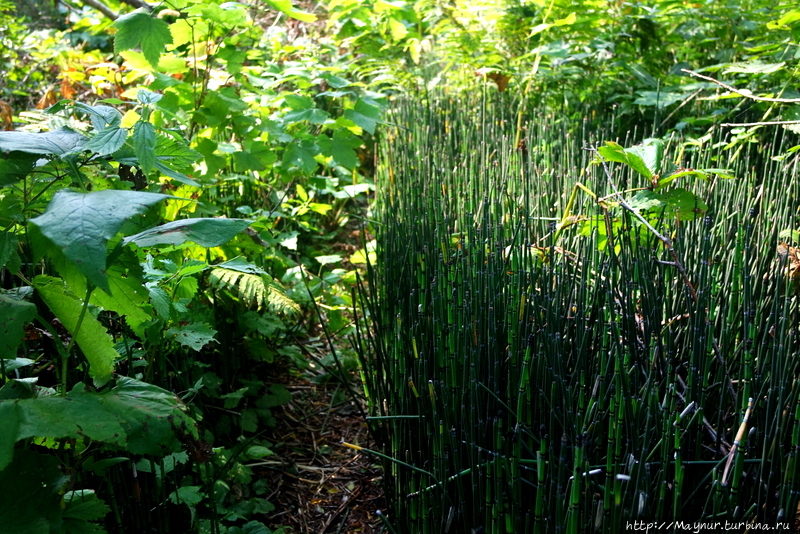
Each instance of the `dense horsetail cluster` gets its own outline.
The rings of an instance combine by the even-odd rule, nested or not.
[[[667,211],[649,217],[655,229],[672,239],[679,265],[650,230],[618,205],[611,183],[627,198],[650,185],[619,164],[609,164],[610,180],[590,149],[610,139],[630,147],[644,137],[635,130],[618,139],[611,120],[607,126],[552,118],[543,112],[523,122],[522,144],[514,111],[498,103],[447,101],[397,104],[390,119],[396,126],[384,136],[379,174],[378,261],[370,270],[363,301],[374,328],[360,339],[374,433],[384,460],[391,508],[387,523],[399,533],[470,532],[507,533],[622,531],[635,519],[793,523],[798,506],[800,437],[799,333],[794,270],[800,264],[789,231],[799,228],[797,156],[786,153],[797,142],[776,129],[761,142],[726,150],[725,143],[690,144],[673,138],[665,155],[684,166],[725,168],[732,177],[682,178],[672,185],[692,190],[705,204],[688,219]],[[563,217],[573,190],[577,192],[569,217]]]

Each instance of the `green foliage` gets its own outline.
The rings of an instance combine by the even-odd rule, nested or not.
[[[271,532],[257,519],[273,510],[265,491],[242,498],[242,485],[256,483],[246,461],[272,453],[273,444],[257,438],[276,423],[274,410],[291,399],[287,389],[264,379],[283,367],[308,368],[307,354],[290,345],[309,314],[309,297],[326,302],[341,329],[348,325],[349,290],[341,286],[342,275],[321,272],[308,297],[305,269],[320,267],[313,258],[330,253],[329,241],[349,222],[346,207],[364,200],[372,185],[363,182],[361,167],[381,119],[383,97],[347,80],[345,70],[319,61],[314,51],[303,52],[263,32],[244,5],[183,1],[152,13],[139,10],[95,27],[114,33],[114,56],[92,50],[65,53],[56,70],[60,89],[48,88],[40,111],[13,116],[18,131],[0,133],[0,266],[4,285],[0,293],[0,419],[3,425],[0,477],[19,477],[33,446],[48,453],[48,467],[70,473],[43,501],[41,514],[22,513],[5,524],[51,532]],[[298,21],[314,22],[315,17],[281,1],[269,5]],[[113,488],[136,486],[146,503],[116,495]],[[50,471],[29,470],[34,484],[50,484]],[[74,27],[91,27],[91,16]],[[50,32],[53,43],[62,35]]]

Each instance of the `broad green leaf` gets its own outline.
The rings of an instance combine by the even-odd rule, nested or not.
[[[87,114],[89,117],[95,130],[101,130],[108,127],[119,127],[121,123],[123,116],[118,110],[112,107],[104,105],[98,105],[92,106],[76,101],[73,105],[75,109]]]
[[[629,206],[635,210],[640,211],[645,211],[663,208],[666,204],[663,198],[658,194],[651,191],[641,191],[628,201]]]
[[[159,57],[165,50],[166,45],[172,43],[172,38],[168,24],[164,21],[151,15],[142,8],[122,16],[115,21],[114,26],[118,29],[114,41],[114,52],[117,53],[139,47],[147,60],[153,67],[157,69]]]
[[[351,170],[358,166],[359,162],[355,149],[361,146],[361,140],[351,132],[345,129],[340,129],[335,131],[332,138],[325,135],[320,135],[317,140],[317,143],[324,156],[332,157],[335,163]]]
[[[15,151],[7,153],[0,152],[0,187],[13,184],[25,178],[34,171],[36,162],[38,158],[36,154],[19,151]]]
[[[193,242],[202,247],[208,248],[219,246],[227,242],[247,227],[251,221],[239,219],[209,218],[198,218],[174,221],[125,238],[123,244],[133,243],[140,247],[146,247],[158,245],[179,245],[189,241]]]
[[[57,458],[51,455],[44,455],[28,450],[19,450],[16,455],[14,463],[0,471],[0,532],[7,534],[50,534],[58,531],[61,526],[61,495],[69,481],[69,476],[64,473]],[[4,427],[3,434],[10,430]]]
[[[325,255],[321,256],[317,256],[313,258],[323,265],[337,263],[342,261],[343,257],[340,255]]]
[[[157,159],[175,168],[189,171],[192,167],[192,164],[200,159],[203,156],[198,152],[190,148],[186,142],[182,139],[177,139],[163,135],[159,135],[155,150]]]
[[[212,23],[226,28],[240,27],[248,25],[248,17],[247,12],[242,4],[233,2],[226,2],[220,5],[219,4],[203,2],[196,4],[187,10],[188,14],[195,15],[205,23]]]
[[[21,265],[21,261],[18,250],[18,245],[19,245],[17,236],[11,232],[0,232],[0,268],[6,267],[10,273],[17,273],[19,270]]]
[[[0,151],[10,152],[15,151],[37,154],[63,156],[67,154],[84,151],[87,140],[84,136],[66,127],[63,127],[55,131],[40,133],[12,132],[0,132]]]
[[[657,80],[642,66],[638,64],[631,64],[627,65],[630,71],[644,84],[649,87],[656,88],[659,84]]]
[[[780,29],[789,29],[789,25],[800,20],[800,11],[789,11],[783,15],[776,21],[771,21],[766,24],[767,28],[771,30]]]
[[[170,318],[171,313],[171,300],[168,294],[162,289],[158,287],[149,288],[150,302],[160,317],[166,320]]]
[[[285,14],[294,19],[309,23],[316,21],[316,16],[310,13],[304,12],[297,9],[293,6],[290,0],[266,0],[266,3],[275,9]]]
[[[80,325],[78,322],[84,303],[73,293],[69,291],[62,279],[40,275],[33,279],[33,285],[42,299],[75,339],[89,363],[89,373],[96,385],[101,386],[110,380],[117,355],[113,339],[99,321],[91,313],[83,313]]]
[[[145,174],[150,174],[155,165],[156,159],[156,149],[157,138],[154,126],[148,122],[139,120],[135,123],[133,134],[134,149],[140,167]]]
[[[408,34],[408,30],[404,24],[399,20],[391,16],[388,20],[389,27],[392,38],[396,41],[400,41]]]
[[[629,164],[638,172],[649,178],[659,173],[662,165],[663,151],[664,143],[659,139],[650,138],[643,141],[642,145],[640,145],[625,149],[625,152],[629,154]],[[630,155],[638,156],[644,164],[646,168],[646,172],[642,172],[637,166],[633,164]]]
[[[316,108],[308,109],[288,112],[283,116],[283,120],[287,122],[294,122],[307,121],[314,124],[323,124],[330,118],[330,114],[323,110]]]
[[[289,108],[296,111],[312,109],[316,107],[313,100],[309,97],[292,93],[285,95],[284,99]]]
[[[272,531],[268,528],[262,523],[258,521],[252,520],[242,526],[242,534],[272,534]]]
[[[124,128],[120,128],[115,126],[109,126],[97,132],[93,138],[87,143],[85,148],[101,155],[106,155],[111,154],[118,150],[126,142],[128,135],[128,130]]]
[[[646,139],[641,147],[624,148],[620,145],[614,142],[606,142],[606,146],[600,147],[597,150],[602,157],[608,160],[624,163],[628,165],[640,174],[649,179],[657,172],[660,166],[663,149],[663,142],[656,139]]]
[[[16,441],[32,437],[72,438],[85,438],[123,448],[134,454],[163,455],[178,449],[180,445],[178,437],[184,435],[198,436],[194,421],[185,414],[180,400],[173,394],[156,386],[121,376],[113,389],[100,393],[93,392],[80,382],[64,397],[53,396],[36,398],[0,401],[0,421],[4,422],[4,430],[0,435],[0,470],[9,464],[14,454],[14,445]]]
[[[371,134],[374,134],[375,128],[380,119],[381,113],[381,107],[362,98],[361,97],[356,103],[353,109],[345,110],[344,117],[351,121]]]
[[[365,264],[368,262],[373,266],[377,264],[377,255],[376,250],[377,246],[375,240],[370,240],[367,244],[365,248],[358,250],[351,255],[349,259],[350,263],[355,264]]]
[[[36,361],[26,358],[16,358],[14,359],[6,360],[3,364],[5,369],[7,373],[21,368],[33,365]]]
[[[634,102],[634,104],[645,106],[656,106],[660,109],[684,100],[689,96],[683,92],[651,91],[637,91],[638,98]]]
[[[68,491],[64,496],[64,509],[63,513],[64,529],[64,534],[101,534],[107,532],[92,521],[101,521],[112,509],[102,500],[98,498],[93,490]]]
[[[164,175],[174,179],[180,183],[194,187],[200,187],[200,184],[186,175],[171,168],[157,159],[154,164],[155,169],[156,169]]]
[[[16,299],[4,294],[0,294],[0,358],[7,359],[15,358],[17,348],[24,335],[24,327],[25,323],[32,321],[36,315],[36,306],[31,303]]]
[[[782,70],[786,66],[786,62],[772,63],[763,63],[759,61],[753,61],[749,62],[735,63],[728,66],[723,72],[723,74],[737,73],[748,74],[770,74]]]
[[[207,324],[198,322],[180,327],[174,327],[167,330],[166,335],[170,336],[174,336],[177,342],[184,346],[199,352],[207,343],[216,342],[214,337],[217,332]]]
[[[682,221],[688,221],[704,215],[708,210],[708,205],[694,194],[687,190],[678,188],[663,194],[663,198],[666,203],[666,210]]]
[[[109,293],[106,271],[106,245],[109,239],[115,236],[126,220],[145,213],[151,206],[168,197],[168,195],[144,192],[107,190],[87,193],[80,193],[63,190],[56,194],[43,215],[31,220],[32,224],[38,227],[45,237],[62,250],[67,259],[75,264],[81,272],[92,283]]]
[[[573,12],[565,18],[554,21],[553,26],[559,26],[572,25],[577,21],[577,17],[575,12]]]
[[[144,284],[143,273],[141,266],[134,252],[128,248],[124,248],[107,270],[107,276],[110,292],[100,291],[91,292],[90,304],[115,312],[124,318],[136,335],[143,336],[142,325],[152,318],[142,307],[148,302],[148,291]],[[80,273],[76,265],[66,260],[63,254],[54,253],[52,259],[55,267],[70,289],[77,295],[84,295],[86,291],[86,280]]]
[[[284,152],[282,160],[283,164],[288,167],[297,167],[305,174],[311,174],[317,167],[317,161],[313,158],[318,152],[318,147],[312,142],[304,140],[305,141],[294,142],[287,145]]]
[[[253,264],[246,261],[243,257],[239,256],[230,260],[214,265],[215,268],[222,268],[239,272],[251,274],[268,274],[263,269]]]
[[[182,486],[173,491],[169,496],[169,498],[173,504],[184,504],[190,507],[193,507],[199,504],[204,498],[204,494],[200,491],[202,486]]]
[[[146,105],[150,104],[154,104],[162,99],[163,95],[144,89],[140,89],[137,93],[137,100],[141,103]]]

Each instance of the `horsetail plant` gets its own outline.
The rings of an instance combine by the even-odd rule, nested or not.
[[[367,420],[381,449],[393,528],[407,532],[547,533],[619,532],[636,520],[690,520],[789,523],[796,514],[798,483],[796,448],[800,438],[800,393],[797,382],[800,342],[793,265],[800,276],[800,257],[790,243],[782,256],[776,253],[779,231],[798,226],[793,204],[800,197],[796,155],[782,159],[792,141],[779,131],[764,146],[750,146],[732,160],[721,144],[702,150],[678,138],[634,146],[637,132],[620,137],[615,121],[574,123],[541,109],[527,125],[525,144],[515,143],[516,117],[508,102],[443,100],[398,102],[392,112],[394,125],[382,138],[377,236],[378,263],[370,266],[359,296],[372,328],[358,333],[371,417]]]

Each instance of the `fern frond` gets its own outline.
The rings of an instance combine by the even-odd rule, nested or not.
[[[301,312],[301,308],[299,304],[287,296],[283,287],[274,280],[271,280],[268,286],[268,303],[271,310],[277,313],[283,313],[289,315],[299,315]]]
[[[225,290],[237,296],[246,306],[253,306],[260,310],[266,307],[275,314],[297,315],[301,313],[300,305],[287,296],[283,287],[263,271],[254,266],[239,261],[233,268],[227,268],[226,264],[230,265],[230,261],[216,266],[210,271],[209,278],[211,286],[218,290]]]

